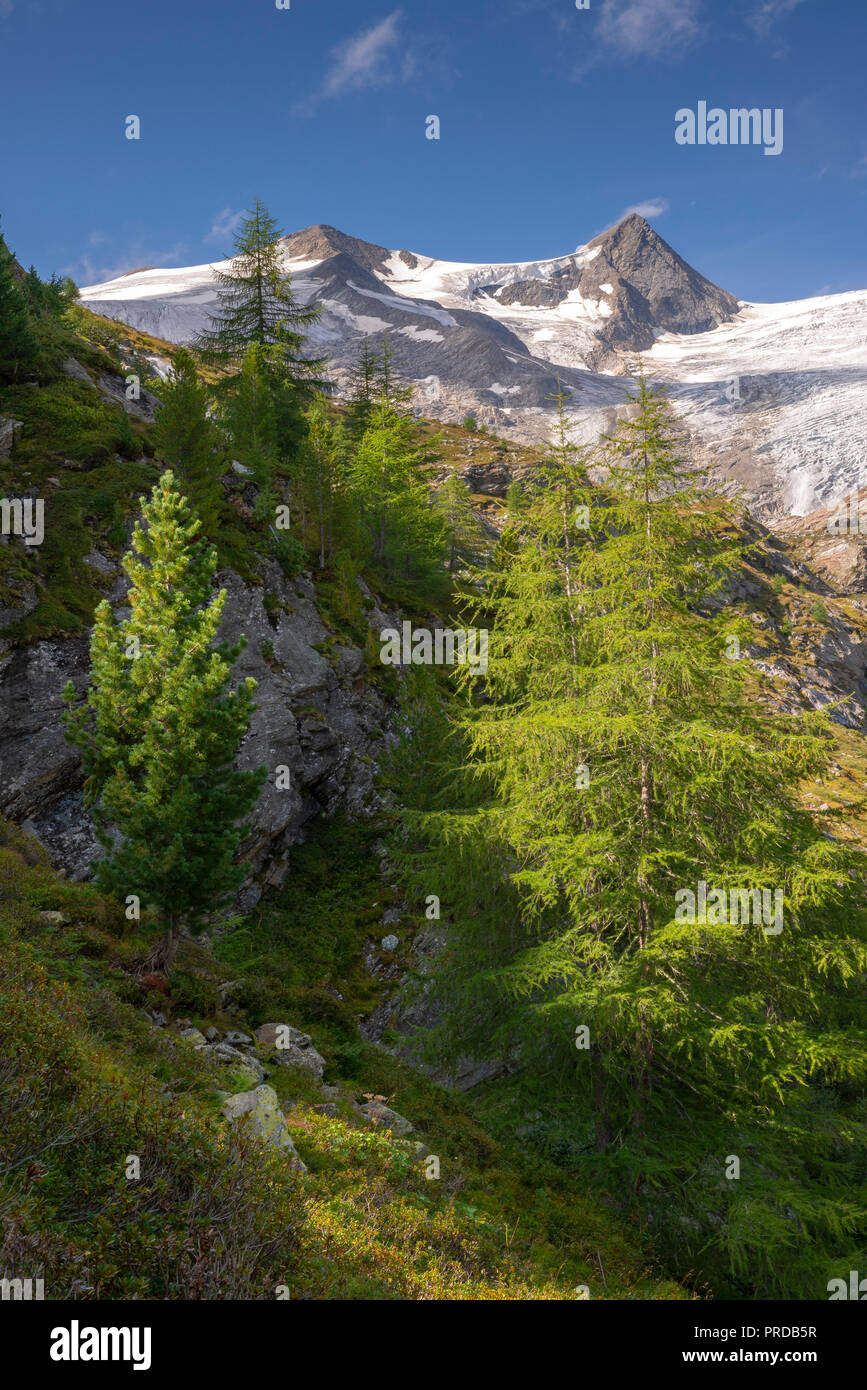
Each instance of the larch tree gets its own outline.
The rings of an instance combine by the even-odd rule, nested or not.
[[[171,373],[161,388],[162,403],[157,412],[153,433],[155,455],[158,461],[177,478],[202,525],[203,534],[214,540],[225,505],[221,478],[228,465],[223,441],[209,414],[208,390],[200,380],[193,357],[187,350],[181,349],[173,356]]]
[[[830,756],[826,716],[782,714],[758,701],[748,651],[753,625],[727,611],[723,599],[745,559],[734,514],[708,497],[686,459],[666,403],[641,377],[628,418],[602,444],[608,481],[590,497],[561,437],[551,455],[560,480],[527,496],[511,542],[484,578],[473,608],[492,627],[483,698],[455,717],[464,741],[460,767],[432,768],[431,781],[472,786],[447,807],[422,798],[410,840],[395,843],[409,882],[421,896],[436,892],[450,918],[448,958],[434,985],[443,1010],[438,1045],[446,1062],[468,1055],[506,1060],[544,1120],[548,1142],[603,1168],[651,1220],[662,1203],[684,1217],[669,1236],[686,1262],[716,1257],[729,1277],[772,1291],[814,1288],[832,1252],[850,1249],[867,1215],[855,1176],[867,1133],[859,1107],[867,1078],[867,942],[864,857],[807,813],[799,793],[803,778],[820,776]],[[778,1255],[794,1243],[816,1243],[796,1274]],[[725,1159],[740,1155],[742,1181],[725,1182]]]

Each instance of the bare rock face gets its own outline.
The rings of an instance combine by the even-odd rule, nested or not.
[[[639,352],[651,348],[659,332],[700,333],[720,325],[739,311],[738,298],[712,283],[686,263],[639,214],[632,214],[590,242],[584,254],[577,253],[546,278],[514,282],[493,292],[500,303],[531,307],[555,307],[576,291],[583,300],[606,305],[607,315],[596,328],[597,343],[586,355],[587,364],[597,370],[617,365],[617,351]]]
[[[14,444],[17,432],[21,428],[22,422],[10,417],[0,417],[0,460],[8,457]]]
[[[785,518],[776,524],[777,531],[786,538],[799,542],[809,566],[837,591],[853,595],[867,592],[867,489],[855,489],[830,507],[822,507],[804,516]]]
[[[228,592],[219,639],[248,641],[232,673],[235,681],[251,676],[257,681],[256,709],[237,761],[243,769],[266,766],[269,772],[240,851],[251,869],[237,906],[250,911],[266,885],[280,883],[288,870],[288,850],[302,838],[304,825],[314,816],[342,807],[354,818],[374,813],[381,804],[374,786],[376,763],[384,748],[391,716],[389,705],[362,679],[364,653],[348,644],[334,644],[330,659],[318,648],[329,649],[329,633],[316,610],[313,585],[301,576],[290,582],[275,563],[265,564],[263,586],[247,585],[231,570],[217,575],[217,584]],[[55,866],[72,878],[85,879],[100,848],[82,799],[82,776],[78,752],[65,743],[61,722],[63,689],[69,679],[82,695],[89,675],[89,636],[80,636],[68,641],[50,640],[0,655],[0,814],[26,826],[48,848]],[[116,617],[124,614],[125,582],[120,574],[111,596]]]

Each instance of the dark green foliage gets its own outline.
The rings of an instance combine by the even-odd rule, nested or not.
[[[233,452],[241,464],[249,470],[264,499],[260,512],[272,516],[274,474],[280,450],[277,411],[271,379],[266,368],[265,350],[255,341],[247,348],[241,370],[222,394],[221,418],[232,443]]]
[[[263,360],[274,381],[301,392],[324,387],[320,375],[325,359],[307,356],[304,351],[305,331],[318,317],[319,309],[302,307],[295,298],[289,276],[282,270],[281,232],[267,210],[257,199],[236,234],[231,269],[217,273],[219,304],[210,328],[201,334],[196,344],[205,361],[237,372],[251,343],[263,348]]]
[[[351,372],[348,393],[350,404],[348,420],[348,427],[353,440],[360,438],[368,424],[375,401],[378,354],[371,344],[370,337],[365,337],[362,342],[358,362]]]
[[[200,528],[167,472],[142,510],[124,566],[131,581],[129,620],[116,624],[107,601],[98,606],[91,643],[92,681],[86,705],[66,715],[67,735],[82,751],[88,803],[93,807],[107,855],[96,866],[98,886],[123,901],[134,895],[145,906],[154,906],[167,925],[166,964],[170,966],[180,923],[196,926],[223,901],[245,876],[233,860],[242,833],[239,825],[256,801],[267,770],[239,772],[231,764],[252,712],[254,682],[249,679],[232,692],[226,687],[241,646],[213,645],[227,594],[211,595],[217,553],[195,537]],[[70,683],[65,696],[71,704],[75,693]]]
[[[489,547],[489,543],[472,502],[472,495],[468,486],[456,473],[451,473],[436,494],[435,506],[447,525],[449,541],[449,572],[454,573],[457,566],[479,564]]]
[[[35,331],[33,315],[29,308],[26,290],[27,280],[21,277],[18,267],[1,234],[0,236],[0,381],[16,381],[35,365],[39,354],[39,341]]]
[[[177,476],[180,485],[201,522],[203,534],[213,541],[217,538],[224,500],[221,478],[228,465],[222,439],[209,417],[207,391],[199,379],[192,356],[182,348],[174,355],[171,374],[162,389],[162,404],[158,411],[153,432],[153,441],[157,462]]]

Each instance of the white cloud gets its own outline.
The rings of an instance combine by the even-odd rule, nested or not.
[[[15,7],[11,0],[0,0],[0,19],[9,18]]]
[[[378,23],[342,43],[332,53],[332,63],[323,83],[323,96],[332,97],[348,91],[383,85],[395,79],[397,66],[403,67],[403,81],[409,76],[412,64],[405,54],[402,63],[399,47],[401,37],[399,31],[403,13],[399,8]]]
[[[699,18],[699,0],[607,0],[601,13],[596,33],[602,43],[626,57],[677,57],[702,34],[702,25]]]
[[[637,204],[628,206],[621,211],[616,220],[620,221],[632,214],[637,214],[647,219],[659,217],[669,210],[670,205],[667,199],[663,197],[658,197],[643,201]]]
[[[762,0],[747,17],[747,23],[755,32],[761,35],[768,34],[776,22],[802,4],[806,0]]]
[[[244,209],[235,211],[227,205],[215,215],[211,228],[203,240],[210,241],[225,241],[233,237],[244,215]]]
[[[96,285],[118,277],[134,269],[145,267],[159,267],[183,264],[188,249],[185,243],[178,243],[165,251],[152,251],[144,241],[140,240],[131,244],[125,253],[118,253],[113,262],[100,264],[94,261],[86,252],[76,261],[61,267],[60,274],[71,276],[80,287]]]

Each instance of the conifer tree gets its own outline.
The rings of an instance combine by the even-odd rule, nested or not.
[[[324,569],[328,559],[335,554],[337,528],[347,529],[347,493],[346,489],[348,446],[345,429],[330,418],[325,398],[319,396],[307,413],[307,438],[303,455],[303,473],[300,486],[307,502],[305,509],[312,515],[315,529],[319,568]]]
[[[153,435],[156,457],[178,480],[202,524],[203,535],[216,539],[224,502],[221,479],[227,465],[223,442],[209,415],[207,390],[199,378],[193,358],[187,350],[181,348],[172,358],[172,371],[161,389],[162,404],[157,412]]]
[[[15,259],[0,234],[0,381],[15,381],[29,368],[33,366],[39,354],[39,343],[28,307],[22,278],[17,268]]]
[[[432,506],[429,491],[420,470],[421,460],[409,421],[383,405],[377,405],[371,415],[369,426],[355,448],[349,467],[349,479],[360,510],[361,523],[370,540],[370,559],[393,574],[403,573],[404,577],[433,579],[445,560],[446,527],[441,517]]]
[[[260,492],[260,509],[263,515],[270,514],[273,508],[273,480],[279,452],[278,414],[272,382],[267,370],[265,349],[255,341],[247,349],[240,372],[223,398],[222,419],[239,462],[250,469]]]
[[[306,330],[319,318],[319,308],[302,306],[296,299],[290,277],[282,268],[281,230],[258,198],[239,226],[229,269],[216,272],[218,306],[209,328],[200,335],[196,345],[205,361],[237,372],[251,343],[260,345],[262,361],[272,383],[302,396],[325,385],[320,376],[326,359],[305,355]]]
[[[362,342],[358,362],[351,371],[348,392],[350,407],[348,415],[348,428],[353,439],[359,438],[367,427],[375,401],[377,354],[369,337],[365,337]]]
[[[397,414],[402,413],[400,408],[412,400],[413,388],[402,381],[394,366],[394,353],[388,337],[383,333],[379,353],[374,357],[373,378],[373,400],[381,409]]]
[[[434,504],[445,522],[448,533],[449,556],[447,562],[452,575],[458,565],[478,564],[489,546],[481,523],[473,506],[470,488],[456,473],[451,473],[435,495]]]
[[[593,496],[588,528],[575,524],[569,474],[525,500],[519,543],[505,549],[485,588],[483,613],[493,621],[484,699],[459,720],[466,742],[464,782],[476,790],[449,808],[422,800],[415,841],[399,847],[410,883],[450,905],[449,957],[435,985],[444,1014],[438,1041],[445,1061],[461,1056],[512,1058],[525,1099],[544,1111],[549,1142],[592,1168],[592,1152],[646,1216],[667,1216],[663,1237],[688,1268],[712,1260],[738,1288],[813,1297],[833,1252],[844,1259],[867,1218],[856,1174],[867,1137],[864,1096],[867,1079],[867,925],[863,857],[814,821],[799,799],[801,779],[820,775],[829,757],[824,716],[775,713],[757,702],[746,652],[751,626],[727,613],[708,617],[708,599],[724,593],[744,561],[732,514],[704,496],[662,399],[640,377],[634,412],[604,443],[607,489]],[[741,1181],[725,1182],[726,1155],[740,1155]],[[560,439],[552,457],[558,471],[567,455]]]
[[[144,506],[123,565],[131,582],[128,600],[132,615],[118,624],[106,600],[97,608],[91,642],[91,682],[85,705],[73,710],[75,692],[70,681],[65,692],[67,738],[80,748],[86,777],[85,792],[107,854],[95,865],[97,886],[127,903],[132,899],[157,910],[165,926],[165,937],[150,964],[171,970],[182,924],[194,929],[241,883],[244,871],[233,863],[246,818],[257,798],[267,770],[237,771],[232,763],[252,715],[254,682],[249,678],[230,691],[231,668],[244,645],[214,644],[227,593],[211,594],[217,552],[198,538],[200,525],[167,471]]]

